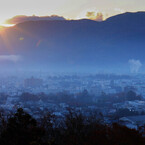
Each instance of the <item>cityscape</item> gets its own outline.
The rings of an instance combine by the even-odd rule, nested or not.
[[[36,0],[5,0],[1,0],[0,9],[0,145],[145,145],[145,0],[101,0]]]
[[[145,121],[145,76],[142,74],[123,75],[107,74],[71,74],[61,75],[57,74],[47,75],[47,73],[42,73],[35,76],[28,77],[27,75],[24,77],[18,76],[2,77],[0,80],[0,90],[1,98],[0,105],[1,103],[0,110],[7,115],[19,108],[23,108],[27,113],[31,114],[34,118],[39,119],[49,111],[50,111],[58,117],[63,117],[67,112],[69,107],[80,111],[86,115],[91,115],[91,112],[98,112],[97,118],[101,117],[102,121],[107,124],[111,124],[115,122],[126,126],[129,128],[138,130],[138,128],[144,125]],[[101,113],[101,116],[98,114]]]

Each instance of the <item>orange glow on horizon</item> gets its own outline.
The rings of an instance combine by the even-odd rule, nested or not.
[[[15,25],[16,24],[8,24],[2,23],[4,24],[0,24],[0,26],[5,27],[11,27]]]

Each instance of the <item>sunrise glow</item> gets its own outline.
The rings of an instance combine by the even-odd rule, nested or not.
[[[42,1],[38,0],[37,2],[33,0],[24,0],[26,1],[12,0],[14,1],[4,0],[0,6],[0,25],[6,26],[10,26],[12,25],[7,25],[5,24],[5,20],[9,19],[17,15],[21,15],[32,16],[34,15],[39,16],[48,16],[55,15],[62,16],[67,19],[75,19],[88,18],[86,13],[90,12],[95,13],[90,17],[94,19],[95,19],[98,12],[102,15],[104,19],[111,16],[129,11],[132,12],[145,10],[145,1],[142,0],[142,4],[136,0],[131,1],[133,2],[118,0],[119,1],[113,0],[102,0],[104,1],[96,0],[52,0],[44,0]]]
[[[5,0],[1,0],[0,9],[0,145],[145,145],[145,0]]]

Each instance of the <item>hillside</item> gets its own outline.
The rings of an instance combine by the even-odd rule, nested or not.
[[[19,59],[13,60],[5,58],[6,59],[0,59],[1,66],[4,68],[8,66],[13,66],[17,68],[30,69],[43,69],[55,71],[78,71],[94,72],[98,71],[117,72],[130,72],[128,61],[132,59],[141,61],[142,66],[141,71],[144,71],[145,57],[144,59],[145,47],[145,12],[139,12],[137,13],[126,13],[111,17],[106,20],[102,22],[98,22],[90,20],[85,19],[81,20],[73,20],[69,21],[65,20],[45,21],[30,21],[18,24],[13,27],[5,29],[6,30],[0,32],[0,43],[1,55],[12,56],[18,56]]]

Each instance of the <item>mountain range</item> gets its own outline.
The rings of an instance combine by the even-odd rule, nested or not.
[[[118,73],[127,72],[145,72],[145,58],[145,12],[140,12],[132,13],[128,12],[126,13],[117,15],[109,18],[101,22],[97,22],[92,20],[85,19],[77,20],[52,20],[30,21],[25,22],[17,24],[13,27],[5,28],[0,30],[0,65],[1,69],[12,69],[43,70],[63,72],[96,72],[100,71],[111,72],[120,72]]]

